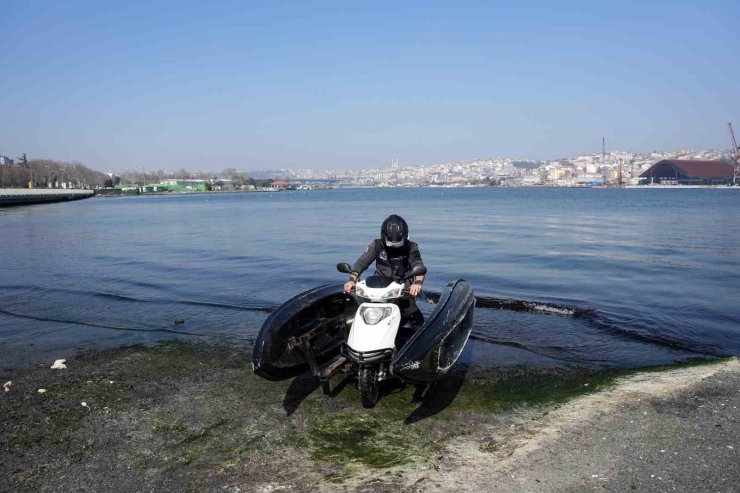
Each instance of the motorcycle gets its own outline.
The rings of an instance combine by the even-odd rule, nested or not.
[[[402,317],[398,302],[407,292],[404,282],[417,276],[426,274],[427,270],[425,266],[416,266],[403,278],[390,278],[378,276],[371,276],[364,280],[358,281],[354,289],[355,295],[364,300],[356,312],[346,342],[341,348],[341,354],[351,362],[352,373],[356,375],[362,404],[366,407],[374,407],[379,395],[378,382],[394,377],[389,373],[389,366],[397,351],[397,336],[402,323]],[[350,273],[352,268],[345,262],[337,265],[339,272]]]
[[[308,368],[315,379],[322,384],[328,394],[330,380],[341,372],[356,377],[362,403],[366,407],[372,407],[379,398],[379,382],[395,378],[405,383],[426,384],[442,379],[458,360],[466,344],[472,328],[475,299],[472,287],[464,280],[451,281],[442,292],[431,314],[425,321],[422,317],[404,321],[399,305],[405,297],[405,280],[426,273],[426,268],[421,266],[411,270],[406,277],[394,279],[372,276],[357,283],[353,294],[344,293],[343,284],[327,284],[310,289],[291,298],[271,314],[262,325],[253,349],[252,366],[254,373],[268,380],[281,380],[296,376]],[[340,272],[350,273],[350,264],[341,263],[336,266]]]

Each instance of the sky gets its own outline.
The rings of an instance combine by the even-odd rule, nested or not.
[[[395,158],[402,167],[490,157],[548,159],[601,151],[602,136],[610,150],[730,149],[728,121],[740,129],[740,1],[583,2],[355,1],[160,1],[0,0],[0,154],[82,162],[103,172],[130,169],[187,169],[368,168],[386,166]]]

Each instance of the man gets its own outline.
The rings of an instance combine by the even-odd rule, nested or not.
[[[347,294],[353,289],[362,272],[374,261],[376,265],[375,275],[403,280],[415,265],[423,265],[418,245],[408,239],[409,233],[408,226],[405,220],[394,214],[385,219],[381,227],[381,238],[373,240],[364,252],[353,265],[349,280],[344,284],[344,290]],[[423,317],[415,303],[414,298],[421,292],[424,276],[416,276],[408,287],[408,292],[411,298],[399,300],[403,320],[410,320],[414,325],[423,323]]]

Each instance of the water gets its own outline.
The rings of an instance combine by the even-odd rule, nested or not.
[[[701,357],[740,354],[740,192],[733,190],[485,189],[351,189],[330,191],[98,198],[78,202],[0,209],[0,368],[12,368],[66,357],[84,350],[151,343],[175,337],[242,345],[253,341],[267,314],[293,295],[321,283],[345,281],[333,266],[340,261],[353,262],[378,231],[381,221],[392,212],[404,216],[430,270],[424,291],[438,294],[449,281],[460,277],[472,282],[478,301],[469,357],[480,364],[552,366],[631,367],[678,362]]]

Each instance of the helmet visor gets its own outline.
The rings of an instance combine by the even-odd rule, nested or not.
[[[398,241],[393,241],[392,242],[390,238],[387,238],[385,242],[387,247],[392,248],[399,248],[403,246],[404,246],[404,239],[402,238]]]

